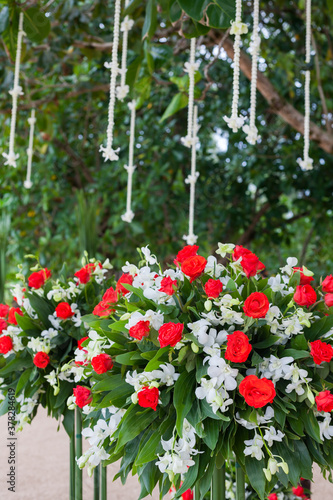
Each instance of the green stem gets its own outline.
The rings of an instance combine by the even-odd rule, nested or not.
[[[101,500],[107,500],[107,466],[102,466],[101,469]]]
[[[100,500],[100,467],[99,465],[95,467],[94,474],[94,500]]]
[[[81,457],[82,453],[82,419],[81,414],[79,408],[76,408],[76,456],[77,458]],[[75,500],[82,500],[82,471],[77,464],[76,468],[75,481]]]
[[[219,469],[215,468],[212,479],[211,488],[211,497],[210,495],[211,500],[225,500],[225,463],[221,469]]]
[[[70,500],[75,500],[75,471],[76,467],[75,456],[75,427],[74,427],[72,436],[70,439]]]
[[[193,499],[196,500],[200,500],[200,494],[199,485],[197,485],[199,484],[195,485],[194,490],[194,495]]]
[[[237,462],[236,464],[236,500],[245,500],[245,475],[241,467]]]

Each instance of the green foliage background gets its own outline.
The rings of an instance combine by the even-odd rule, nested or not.
[[[262,136],[262,142],[255,147],[247,144],[243,133],[231,134],[222,117],[231,113],[232,61],[217,46],[217,40],[230,24],[234,7],[232,0],[196,0],[131,1],[128,11],[136,22],[129,36],[128,74],[131,96],[139,99],[133,199],[135,218],[130,226],[119,217],[125,212],[127,175],[123,166],[127,163],[129,116],[128,104],[117,101],[116,112],[115,146],[121,147],[119,162],[104,163],[98,150],[106,135],[109,73],[103,64],[110,60],[111,47],[102,45],[112,41],[113,1],[44,0],[24,2],[0,1],[0,32],[3,42],[0,47],[0,122],[3,132],[0,138],[0,151],[8,151],[11,101],[8,91],[12,86],[18,18],[21,7],[25,13],[25,32],[21,77],[24,95],[20,100],[17,126],[16,149],[20,156],[17,170],[1,165],[1,210],[11,218],[7,250],[8,278],[25,254],[38,251],[42,265],[59,269],[65,259],[74,270],[82,253],[78,209],[78,190],[84,190],[90,221],[94,212],[97,219],[97,235],[92,222],[91,245],[97,244],[97,257],[109,257],[116,267],[132,257],[136,247],[147,244],[167,261],[183,243],[182,236],[187,233],[189,187],[183,183],[190,170],[190,152],[179,141],[186,133],[187,109],[187,78],[182,68],[188,57],[189,43],[184,36],[201,35],[198,57],[201,63],[196,93],[200,117],[200,139],[195,228],[202,251],[214,249],[217,241],[239,242],[255,251],[271,270],[275,270],[288,255],[295,255],[320,275],[332,271],[332,157],[312,142],[310,151],[315,167],[312,172],[302,172],[296,161],[302,155],[303,141],[302,136],[271,111],[262,96],[258,92],[258,127]],[[275,0],[261,2],[261,20],[262,34],[260,68],[283,97],[303,114],[304,52],[304,0],[288,2]],[[313,0],[313,35],[317,47],[320,81],[328,111],[333,110],[333,81],[332,0]],[[27,120],[32,106],[36,107],[37,121],[33,167],[33,188],[28,192],[23,186],[29,130]],[[312,61],[312,120],[324,129],[333,130],[326,123],[318,86],[318,74]],[[246,116],[249,106],[249,81],[241,74],[240,108]],[[244,2],[244,19],[251,25],[252,2]],[[207,64],[218,55],[208,72],[212,84],[207,86]],[[219,148],[222,136],[228,149]],[[246,36],[243,48],[247,50],[250,38]]]

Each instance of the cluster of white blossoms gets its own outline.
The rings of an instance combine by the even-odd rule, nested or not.
[[[158,370],[146,371],[139,373],[135,370],[131,373],[132,372],[127,372],[125,380],[127,384],[133,386],[136,392],[132,394],[132,399],[133,403],[137,403],[137,393],[145,387],[150,387],[148,388],[156,387],[160,387],[161,385],[165,385],[169,387],[173,386],[176,381],[179,377],[179,375],[175,370],[174,366],[169,363],[161,364]]]
[[[167,473],[171,482],[172,482],[176,474],[187,474],[188,468],[194,465],[194,461],[192,457],[199,453],[195,448],[196,442],[196,436],[194,428],[186,419],[184,419],[182,433],[183,437],[178,439],[175,435],[168,440],[169,441],[161,440],[162,447],[165,452],[163,455],[158,455],[159,460],[155,463],[162,473]]]
[[[289,383],[286,388],[287,393],[294,391],[300,396],[304,394],[308,384],[313,379],[307,377],[308,373],[305,369],[301,369],[295,362],[294,357],[288,357],[278,358],[271,354],[270,358],[264,358],[263,362],[259,366],[259,371],[265,378],[272,379],[274,383],[282,379],[289,381]]]
[[[320,433],[320,437],[323,441],[325,439],[329,440],[332,439],[333,435],[332,417],[330,412],[318,412],[317,417]],[[319,418],[323,418],[323,420],[319,420]]]
[[[38,404],[38,402],[40,391],[36,391],[36,393],[30,398],[25,398],[23,393],[16,397],[16,401],[20,406],[20,411],[16,415],[16,433],[23,429],[24,425],[31,422],[30,416],[34,409]]]

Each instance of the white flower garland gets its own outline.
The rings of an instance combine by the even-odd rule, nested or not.
[[[313,159],[309,157],[310,124],[310,88],[311,74],[308,68],[305,73],[304,103],[305,105],[304,130],[304,145],[303,160],[299,159],[298,162],[302,169],[307,170],[313,170]],[[311,0],[306,0],[306,55],[305,62],[308,66],[311,61]]]
[[[17,47],[15,63],[15,67],[14,82],[13,89],[8,92],[12,97],[12,102],[11,125],[10,132],[9,149],[9,153],[2,153],[2,155],[6,160],[5,164],[16,168],[16,161],[19,157],[19,154],[15,154],[14,150],[15,140],[16,121],[17,113],[17,104],[18,96],[24,95],[23,94],[22,88],[19,84],[20,63],[21,59],[22,39],[25,34],[23,30],[23,14],[21,11],[19,18],[19,22],[17,43]]]
[[[260,138],[257,128],[255,124],[256,116],[256,93],[258,65],[258,59],[260,46],[259,29],[259,0],[254,0],[253,13],[253,36],[251,45],[252,53],[251,83],[250,108],[250,123],[248,126],[247,124],[243,126],[243,130],[247,135],[246,139],[250,144],[254,145]]]
[[[132,179],[134,171],[136,167],[133,163],[134,159],[134,152],[135,130],[136,108],[136,100],[134,100],[127,105],[131,111],[130,133],[129,150],[129,164],[124,166],[128,173],[127,192],[127,197],[126,212],[121,216],[122,220],[126,222],[131,223],[134,217],[134,214],[131,208],[132,188]]]
[[[184,71],[189,74],[189,89],[188,112],[188,126],[187,135],[181,139],[183,145],[189,148],[193,145],[193,119],[194,97],[195,73],[199,68],[199,63],[196,63],[195,60],[196,38],[191,38],[190,55],[190,61],[185,63],[184,67]]]
[[[129,91],[129,87],[126,83],[127,61],[128,36],[128,33],[132,28],[135,22],[127,16],[126,16],[123,21],[121,25],[121,30],[123,33],[122,56],[122,63],[120,72],[121,74],[121,81],[120,86],[118,86],[116,90],[117,94],[117,98],[122,101],[127,96]],[[129,3],[129,0],[125,0],[125,7],[126,9]]]
[[[240,64],[241,35],[248,33],[248,28],[246,24],[242,22],[241,18],[242,12],[242,0],[236,0],[236,12],[235,21],[231,21],[231,27],[230,34],[235,35],[234,44],[234,60],[233,83],[233,95],[231,117],[224,116],[224,119],[233,132],[237,132],[244,124],[245,119],[242,115],[238,116],[239,90]]]
[[[197,143],[198,121],[197,117],[198,115],[198,107],[194,105],[193,116],[192,139],[192,145],[191,152],[192,150],[191,161],[191,174],[185,179],[185,183],[190,184],[190,192],[189,215],[189,234],[182,237],[187,243],[189,245],[194,245],[196,242],[198,237],[194,233],[194,218],[195,196],[195,187],[199,174],[196,170],[196,147]]]
[[[114,161],[119,159],[118,153],[120,148],[115,150],[112,148],[113,144],[114,116],[114,112],[116,97],[116,79],[119,71],[118,66],[118,49],[119,43],[120,21],[121,0],[115,0],[114,30],[112,52],[112,59],[111,63],[105,63],[105,67],[111,70],[110,85],[110,96],[108,112],[107,142],[107,144],[105,148],[102,143],[100,150],[105,161],[109,160]]]
[[[27,164],[27,176],[25,181],[24,182],[24,186],[26,189],[30,189],[32,187],[31,176],[32,159],[33,155],[33,149],[34,131],[34,127],[36,122],[35,113],[35,109],[32,109],[31,113],[31,117],[27,120],[30,126],[29,141],[29,146],[27,150],[28,161]]]

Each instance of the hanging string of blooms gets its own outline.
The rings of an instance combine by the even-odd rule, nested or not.
[[[196,38],[191,38],[190,55],[190,61],[184,63],[184,70],[189,76],[189,88],[188,111],[188,124],[187,135],[181,139],[183,145],[189,148],[192,146],[193,140],[193,118],[194,98],[195,76],[196,71],[198,71],[199,67],[199,62],[195,63],[195,58]]]
[[[124,222],[131,223],[135,215],[131,209],[132,189],[132,180],[134,171],[136,167],[134,164],[134,151],[135,131],[136,109],[136,100],[132,100],[128,105],[128,106],[131,111],[130,131],[129,150],[129,160],[128,165],[123,166],[127,171],[128,175],[127,188],[127,195],[126,212],[121,217]]]
[[[251,44],[252,54],[251,82],[250,105],[250,123],[243,126],[243,130],[247,135],[246,139],[250,144],[254,145],[260,138],[257,128],[255,124],[256,116],[256,94],[258,65],[259,51],[260,47],[259,26],[259,0],[254,0],[253,13],[253,35]]]
[[[189,231],[188,235],[184,235],[183,238],[187,243],[189,245],[194,245],[196,242],[198,237],[194,233],[194,218],[195,196],[195,186],[200,173],[196,171],[196,157],[197,143],[198,121],[198,107],[194,105],[193,116],[192,138],[191,155],[191,174],[185,179],[185,183],[190,185],[190,192],[189,215]]]
[[[123,33],[122,54],[122,63],[120,71],[121,77],[120,87],[119,85],[116,90],[117,94],[117,98],[122,101],[127,95],[129,91],[129,87],[126,83],[127,61],[128,38],[128,34],[134,25],[134,21],[127,16],[126,15],[121,25],[121,32]],[[130,0],[125,0],[125,10],[128,6]]]
[[[106,147],[102,144],[100,147],[104,161],[110,160],[111,161],[115,161],[119,159],[118,153],[121,148],[113,149],[114,114],[116,95],[116,81],[119,70],[118,67],[118,52],[120,28],[120,20],[121,0],[115,0],[114,30],[113,36],[112,57],[112,61],[104,64],[107,69],[110,69],[111,74],[110,79],[110,95],[108,113],[107,142]]]
[[[27,150],[28,161],[27,164],[27,176],[25,181],[24,182],[24,188],[29,189],[32,187],[31,176],[32,161],[33,155],[34,129],[36,121],[35,114],[35,109],[32,109],[30,118],[28,118],[28,122],[30,126],[29,139],[29,146]]]
[[[224,119],[233,132],[236,132],[243,127],[245,119],[242,115],[238,115],[239,91],[240,67],[240,57],[241,39],[241,35],[248,33],[248,28],[246,24],[242,22],[242,0],[236,0],[236,12],[235,21],[232,21],[231,26],[230,34],[235,35],[234,44],[234,59],[233,82],[233,95],[231,117],[224,116]]]
[[[304,145],[303,160],[299,158],[298,163],[302,169],[307,170],[313,170],[313,159],[309,157],[310,128],[310,87],[311,77],[310,68],[305,71],[304,105],[305,103],[304,131]],[[311,0],[306,0],[306,54],[305,61],[306,65],[309,65],[311,61]]]
[[[12,102],[11,125],[10,130],[9,149],[9,153],[2,153],[2,155],[6,160],[5,164],[16,168],[16,161],[19,157],[19,154],[16,154],[14,150],[15,142],[16,119],[17,115],[17,102],[19,96],[23,95],[22,87],[19,84],[19,78],[21,57],[22,41],[23,37],[25,34],[23,30],[23,14],[21,11],[19,18],[19,22],[16,54],[14,80],[13,89],[8,92],[12,97]]]

